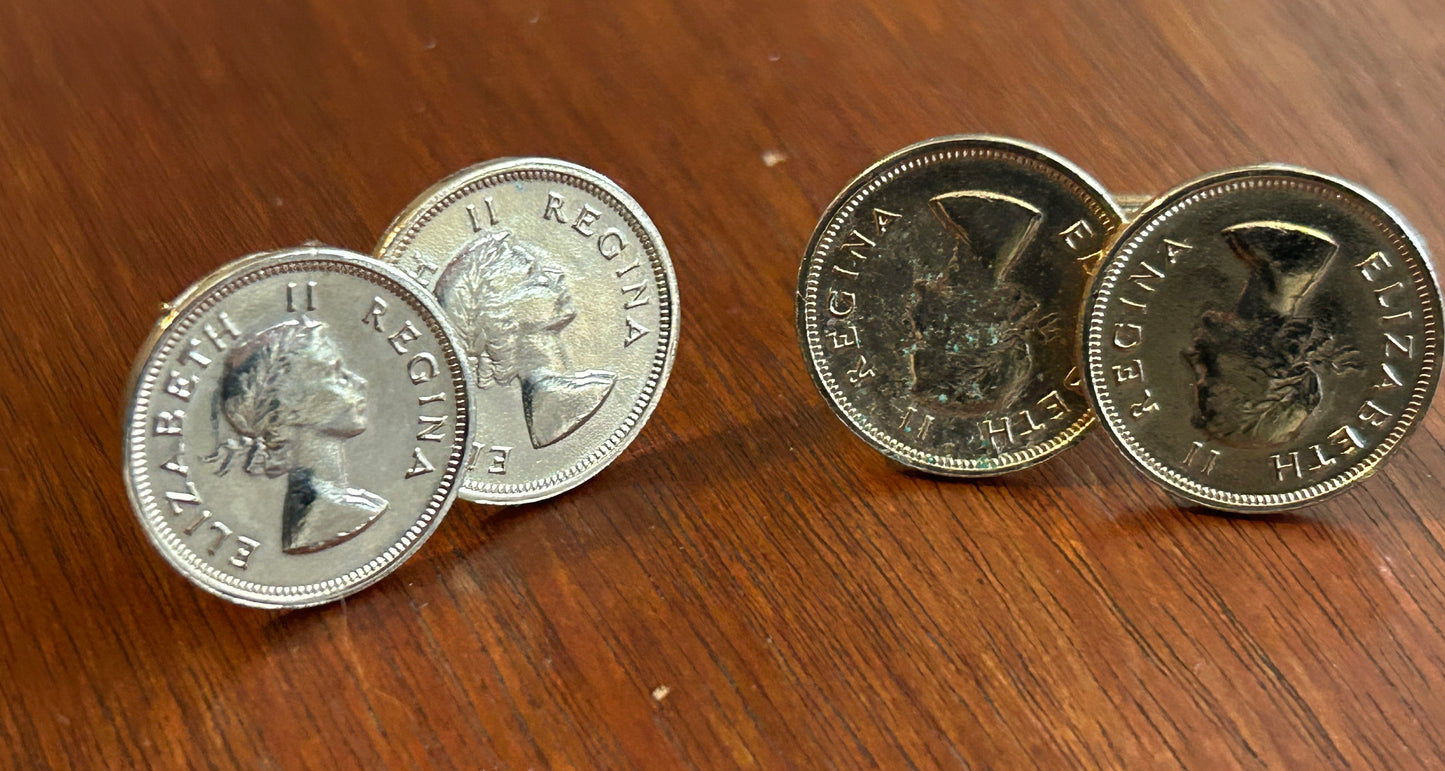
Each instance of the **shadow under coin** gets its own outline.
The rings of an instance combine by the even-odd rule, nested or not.
[[[793,464],[817,466],[827,454],[827,443],[857,441],[839,424],[837,433],[817,426],[837,423],[824,406],[792,402],[769,414],[760,413],[746,422],[709,426],[689,436],[680,436],[662,416],[654,416],[650,436],[581,488],[591,495],[606,497],[624,489],[649,484],[668,487],[674,494],[694,496],[706,490],[741,485],[773,490],[789,482],[782,478],[796,471]]]
[[[1137,478],[1118,454],[1095,431],[1091,431],[1081,442],[1035,465],[1013,471],[987,476],[950,476],[915,469],[893,460],[888,461],[890,469],[904,476],[948,484],[967,483],[982,490],[1058,490],[1105,489],[1133,484]]]

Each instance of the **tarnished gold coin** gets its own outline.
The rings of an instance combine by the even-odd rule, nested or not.
[[[898,463],[934,473],[962,476],[994,475],[1031,466],[1074,444],[1093,423],[1077,368],[1080,313],[1090,279],[1108,239],[1121,226],[1120,212],[1100,185],[1079,169],[1049,151],[1015,140],[981,136],[952,136],[925,141],[887,156],[853,180],[823,214],[800,269],[796,308],[799,340],[813,379],[835,413],[858,435]]]
[[[1234,512],[1257,513],[1295,508],[1337,493],[1378,470],[1424,415],[1439,379],[1441,298],[1422,240],[1391,208],[1368,192],[1337,178],[1290,166],[1268,165],[1226,171],[1199,178],[1156,199],[1130,224],[1110,250],[1091,295],[1086,330],[1087,380],[1091,397],[1109,435],[1138,467],[1168,490],[1191,501]]]

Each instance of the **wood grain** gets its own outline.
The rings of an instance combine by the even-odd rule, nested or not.
[[[792,333],[792,298],[801,251],[821,209],[851,176],[888,151],[936,134],[988,131],[1055,148],[1122,192],[1158,191],[1204,171],[1266,159],[1300,163],[1362,182],[1398,206],[1432,243],[1444,243],[1445,151],[1443,4],[1421,0],[1127,0],[772,2],[761,0],[484,3],[314,0],[222,2],[19,0],[0,6],[0,262],[0,665],[0,758],[15,766],[412,767],[1420,767],[1445,765],[1444,411],[1438,406],[1387,470],[1351,492],[1296,516],[1244,521],[1179,509],[1130,469],[1101,435],[1046,466],[994,481],[945,481],[897,472],[835,421],[809,382]],[[609,174],[645,205],[673,251],[682,293],[681,348],[670,386],[644,435],[603,475],[558,500],[501,511],[461,503],[417,557],[378,586],[336,606],[278,615],[231,606],[195,590],[151,552],[127,504],[119,472],[119,413],[129,366],[162,301],[232,257],[313,238],[365,251],[412,195],[448,173],[490,157],[528,154],[561,156]]]

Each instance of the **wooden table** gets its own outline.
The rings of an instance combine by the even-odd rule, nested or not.
[[[1445,244],[1443,4],[1421,0],[826,2],[343,2],[339,0],[228,2],[17,0],[0,8],[0,241],[0,468],[5,475],[0,543],[0,758],[16,766],[471,767],[1410,767],[1445,764],[1445,494],[1445,413],[1439,405],[1384,472],[1344,496],[1296,515],[1243,521],[1178,509],[1130,468],[1101,434],[1046,466],[994,481],[948,481],[899,473],[834,419],[809,381],[793,335],[793,291],[802,250],[821,210],[848,179],[885,152],[935,134],[981,131],[1021,137],[1057,150],[1121,192],[1154,192],[1209,170],[1267,159],[1305,164],[1361,182],[1397,205],[1431,242]],[[650,425],[620,460],[584,487],[549,502],[502,510],[459,503],[423,551],[383,583],[341,604],[285,614],[237,608],[192,588],[151,551],[129,508],[119,472],[120,411],[130,364],[162,301],[234,256],[313,238],[366,251],[397,210],[437,178],[482,159],[519,154],[563,156],[609,174],[644,204],[670,245],[682,290],[681,346],[671,383]]]

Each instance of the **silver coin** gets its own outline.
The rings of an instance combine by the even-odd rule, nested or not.
[[[466,366],[432,296],[405,275],[371,258],[332,248],[306,247],[250,256],[229,264],[185,291],[172,303],[143,348],[134,368],[124,422],[124,475],[131,502],[150,541],[177,570],[207,591],[243,605],[272,608],[308,606],[337,599],[366,587],[399,566],[435,529],[455,498],[472,436]]]
[[[1261,513],[1296,508],[1340,492],[1377,471],[1425,414],[1439,378],[1441,297],[1422,239],[1391,208],[1364,189],[1320,173],[1279,164],[1216,172],[1186,184],[1153,201],[1112,245],[1091,296],[1086,332],[1087,379],[1090,393],[1107,433],[1150,478],[1186,500],[1237,513]]]
[[[800,269],[796,306],[799,342],[815,383],[844,424],[884,454],[909,467],[949,476],[988,476],[1026,468],[1074,445],[1095,422],[1082,390],[1078,362],[1079,319],[1090,278],[1109,238],[1122,224],[1117,207],[1098,183],[1058,155],[1016,140],[982,136],[952,136],[925,141],[887,156],[853,180],[821,217]]]
[[[396,218],[374,252],[380,258],[399,267],[434,291],[456,330],[474,375],[473,397],[479,428],[461,497],[493,505],[522,503],[551,497],[586,481],[617,457],[636,436],[656,406],[672,367],[677,335],[677,286],[668,253],[655,227],[637,203],[604,175],[571,163],[543,158],[508,158],[465,169],[425,191]]]

